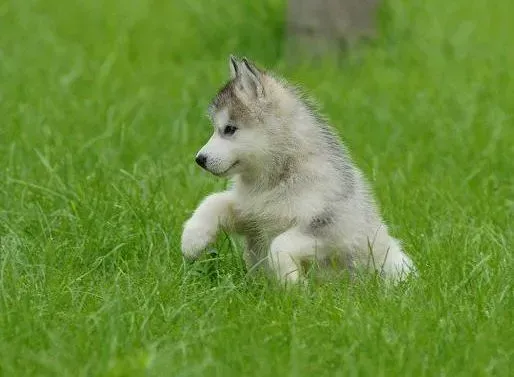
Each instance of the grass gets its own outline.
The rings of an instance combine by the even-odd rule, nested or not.
[[[0,376],[506,376],[514,370],[514,227],[514,96],[513,1],[417,1],[389,0],[381,15],[381,38],[341,62],[289,65],[282,60],[285,1],[197,2],[125,0],[66,2],[54,0],[0,0]],[[420,278],[394,290],[369,281],[351,287],[340,281],[312,287],[308,292],[280,292],[264,280],[247,281],[238,252],[220,237],[218,259],[184,267],[178,246],[182,224],[205,194],[223,188],[225,183],[199,171],[192,158],[211,131],[203,112],[212,95],[227,77],[227,55],[232,52],[246,55],[305,87],[318,101],[346,141],[356,161],[371,180],[384,215],[419,266]]]

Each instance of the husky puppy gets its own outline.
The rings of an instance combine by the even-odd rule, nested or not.
[[[181,242],[182,253],[186,259],[197,259],[215,239],[220,229],[242,235],[245,241],[245,262],[250,270],[262,262],[281,282],[296,282],[304,276],[302,266],[316,260],[322,269],[328,259],[338,260],[340,268],[354,269],[360,266],[374,270],[397,281],[415,270],[411,259],[403,252],[399,241],[390,235],[361,171],[355,166],[344,146],[330,127],[298,92],[284,80],[260,69],[245,58],[241,60],[229,56],[230,79],[214,98],[209,108],[209,113],[214,129],[212,136],[196,155],[196,163],[215,176],[232,178],[232,185],[228,190],[211,194],[204,199],[184,226]]]

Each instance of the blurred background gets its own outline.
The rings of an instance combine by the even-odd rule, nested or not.
[[[391,200],[401,200],[395,205],[407,205],[424,197],[426,187],[452,187],[452,199],[468,204],[470,197],[462,192],[470,185],[481,186],[467,194],[481,195],[492,187],[503,192],[488,199],[506,198],[513,192],[507,177],[479,177],[486,172],[507,170],[512,167],[507,154],[512,152],[512,68],[514,60],[513,29],[509,21],[514,6],[507,0],[491,3],[485,0],[461,1],[341,1],[275,0],[227,2],[220,1],[100,0],[62,2],[55,0],[2,1],[0,8],[0,146],[3,181],[16,180],[39,183],[57,190],[77,184],[85,190],[110,183],[120,170],[146,172],[142,184],[154,184],[154,173],[167,185],[161,191],[171,193],[177,188],[191,190],[187,208],[209,189],[223,185],[194,167],[193,156],[211,132],[204,112],[209,101],[228,76],[227,58],[230,53],[244,56],[302,86],[318,103],[353,151],[355,159],[381,188],[378,193],[388,209]],[[3,200],[7,207],[20,188],[18,184],[5,191]],[[407,198],[392,199],[413,185]],[[367,42],[355,43],[359,35],[367,36]],[[396,189],[388,192],[393,181]]]

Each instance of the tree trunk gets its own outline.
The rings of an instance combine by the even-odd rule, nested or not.
[[[305,53],[314,57],[333,52],[337,53],[352,45],[363,37],[370,38],[376,36],[376,20],[379,0],[289,0],[287,14],[287,46],[291,54]]]

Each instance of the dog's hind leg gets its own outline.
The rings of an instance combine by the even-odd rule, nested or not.
[[[302,262],[313,260],[316,256],[317,251],[323,247],[323,242],[315,237],[302,232],[298,227],[294,227],[279,235],[272,241],[269,254],[270,266],[278,278],[283,282],[287,282],[296,283],[300,278],[300,271]]]

